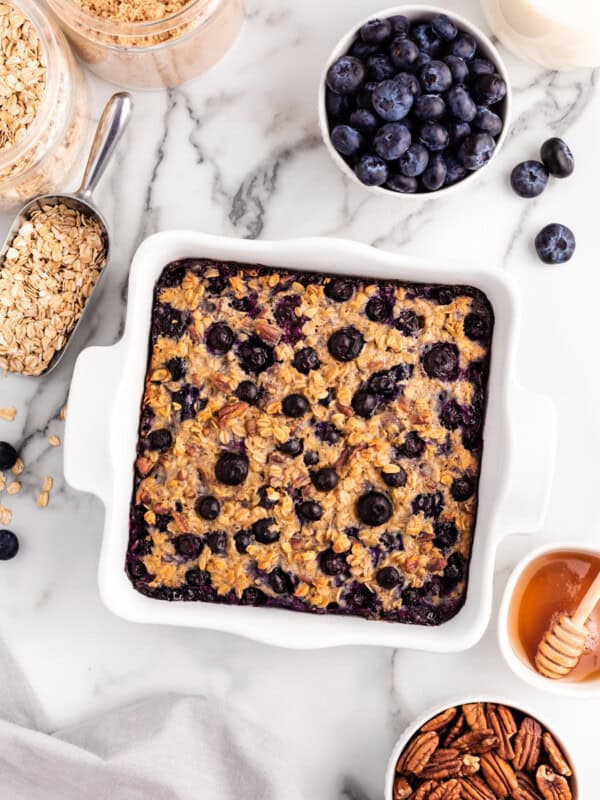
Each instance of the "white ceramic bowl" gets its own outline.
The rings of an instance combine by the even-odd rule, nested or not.
[[[500,647],[507,664],[517,676],[535,688],[558,695],[576,697],[600,697],[600,678],[582,682],[575,682],[563,680],[551,680],[538,673],[528,662],[524,653],[520,652],[519,645],[514,643],[510,633],[510,610],[516,587],[524,573],[532,563],[542,556],[559,551],[577,552],[600,557],[600,549],[583,545],[577,542],[565,542],[546,545],[534,550],[518,563],[511,575],[505,589],[499,613],[498,626],[498,635]]]
[[[535,710],[525,709],[519,704],[504,698],[489,696],[478,696],[476,697],[465,697],[450,701],[430,709],[424,713],[406,727],[395,745],[388,763],[385,779],[385,800],[394,800],[394,794],[393,790],[396,771],[396,765],[400,756],[412,738],[426,722],[449,708],[476,702],[486,702],[504,705],[510,707],[539,721],[543,728],[549,731],[571,766],[573,773],[571,780],[573,800],[579,799],[577,771],[569,751],[562,740],[544,718]]]
[[[105,604],[117,614],[135,621],[218,629],[287,647],[308,648],[355,644],[369,644],[437,651],[455,651],[469,648],[483,635],[491,612],[494,561],[497,545],[509,532],[537,530],[543,520],[552,475],[555,431],[554,406],[546,399],[522,389],[515,379],[515,348],[519,327],[519,297],[510,278],[502,271],[426,263],[343,240],[312,239],[277,242],[238,240],[182,231],[156,234],[141,244],[134,258],[129,282],[127,322],[123,339],[114,347],[86,349],[77,360],[71,387],[64,453],[66,478],[73,487],[97,495],[105,504],[104,536],[99,565],[99,588]],[[477,521],[467,597],[464,607],[450,622],[432,628],[333,615],[318,615],[285,610],[212,604],[167,602],[146,597],[134,590],[124,570],[138,422],[146,368],[154,284],[167,262],[185,258],[209,258],[301,270],[422,282],[471,284],[486,293],[496,313]]]
[[[503,59],[490,39],[478,28],[465,18],[448,9],[426,4],[408,4],[385,9],[371,14],[363,19],[337,43],[327,63],[321,77],[318,102],[319,123],[323,139],[331,157],[344,174],[364,189],[380,196],[408,199],[437,199],[472,185],[482,173],[486,172],[498,155],[508,134],[512,110],[512,93],[509,75]],[[353,170],[332,146],[326,107],[326,78],[329,68],[338,58],[347,53],[361,27],[368,21],[375,18],[387,18],[401,13],[411,20],[426,21],[439,14],[447,14],[463,30],[471,35],[477,43],[481,54],[491,60],[496,66],[507,87],[507,94],[501,105],[501,115],[504,121],[503,130],[497,139],[495,151],[489,162],[479,170],[471,172],[466,178],[452,185],[433,192],[419,192],[414,194],[400,193],[381,187],[367,186],[360,181]]]

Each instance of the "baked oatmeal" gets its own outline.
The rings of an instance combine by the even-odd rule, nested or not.
[[[494,312],[484,294],[473,287],[422,284],[321,275],[199,259],[170,263],[155,286],[149,360],[143,396],[131,510],[127,571],[136,590],[154,598],[277,607],[316,613],[332,613],[434,626],[454,616],[464,603],[476,513]]]

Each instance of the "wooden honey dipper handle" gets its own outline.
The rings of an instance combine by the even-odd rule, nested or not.
[[[582,627],[590,616],[596,606],[600,600],[600,572],[592,584],[572,616],[573,623],[578,627]]]

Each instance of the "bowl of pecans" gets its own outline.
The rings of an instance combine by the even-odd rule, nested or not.
[[[566,747],[547,724],[520,707],[498,700],[466,700],[431,710],[404,731],[392,754],[387,769],[385,800],[495,800],[500,797],[516,800],[575,800],[579,797],[576,772]]]

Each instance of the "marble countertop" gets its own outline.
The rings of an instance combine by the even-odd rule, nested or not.
[[[600,702],[562,701],[519,684],[502,661],[495,639],[497,601],[511,566],[534,545],[553,540],[598,541],[597,456],[600,447],[597,313],[600,277],[597,260],[598,209],[592,195],[600,184],[600,95],[597,72],[552,73],[507,56],[516,101],[512,130],[497,163],[468,191],[438,201],[402,202],[372,196],[347,181],[329,159],[318,133],[315,96],[322,64],[339,36],[357,19],[381,7],[381,0],[250,0],[246,25],[234,50],[210,74],[174,91],[136,94],[134,119],[97,200],[111,223],[116,254],[95,317],[76,344],[110,344],[119,337],[125,313],[127,272],[131,254],[144,236],[174,226],[239,237],[283,238],[313,234],[345,237],[430,260],[462,259],[511,272],[521,291],[525,311],[519,348],[519,374],[526,387],[553,396],[559,413],[558,461],[548,517],[538,536],[506,539],[498,555],[495,612],[486,638],[467,654],[441,655],[371,648],[345,648],[315,652],[286,652],[220,633],[131,625],[111,615],[100,602],[95,579],[104,512],[96,499],[71,491],[62,478],[61,449],[48,446],[49,434],[63,435],[59,412],[66,399],[75,353],[73,348],[48,380],[0,379],[0,406],[14,405],[19,411],[15,422],[0,422],[0,438],[19,442],[26,465],[22,494],[1,500],[11,507],[22,547],[19,558],[0,566],[0,631],[40,699],[52,726],[59,727],[160,690],[207,693],[227,701],[280,737],[293,775],[311,800],[373,800],[381,796],[384,768],[394,740],[407,722],[428,706],[460,694],[481,692],[507,696],[543,713],[571,744],[582,773],[582,797],[598,796],[600,782],[592,758]],[[536,155],[541,142],[550,135],[565,136],[576,154],[579,166],[570,181],[557,181],[536,201],[522,201],[511,192],[507,177],[513,164]],[[542,225],[556,220],[572,226],[579,240],[576,258],[563,268],[544,268],[532,252],[532,239]],[[484,25],[477,0],[438,1]],[[48,508],[36,508],[35,497],[45,475],[54,475],[55,485]],[[113,88],[90,77],[95,119]],[[8,217],[0,217],[0,236],[8,227]]]

